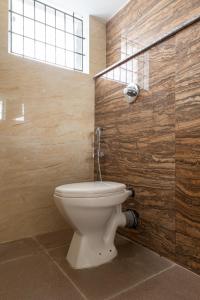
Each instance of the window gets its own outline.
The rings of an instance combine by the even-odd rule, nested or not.
[[[79,17],[73,13],[69,14],[47,5],[36,0],[10,0],[9,19],[9,52],[20,56],[51,64],[57,65],[66,68],[83,72],[85,68],[84,64],[85,64],[86,55],[84,53],[84,47],[85,39],[83,35],[83,24],[84,26],[83,18]]]
[[[127,62],[103,75],[104,78],[122,83],[122,84],[137,83],[140,87],[141,88],[145,90],[149,90],[149,55],[148,51],[142,54],[141,54],[134,58],[127,61]],[[137,44],[130,40],[126,37],[122,36],[121,41],[121,58],[122,60],[131,55],[137,52],[142,47],[138,44]]]
[[[3,100],[0,100],[0,120],[4,120],[4,104]]]
[[[139,60],[138,58],[134,58],[136,59],[129,60],[126,64],[122,65],[122,72],[123,76],[122,77],[124,82],[128,83],[133,82],[137,83],[138,81],[138,64]],[[137,48],[135,43],[134,43],[126,37],[122,36],[121,41],[121,59],[123,59],[131,55],[138,50],[137,49]]]

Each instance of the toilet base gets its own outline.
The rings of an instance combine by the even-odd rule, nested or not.
[[[102,234],[95,233],[95,234],[89,236],[85,236],[78,234],[80,233],[75,232],[72,239],[68,253],[66,258],[72,268],[77,269],[89,268],[101,265],[110,261],[117,256],[117,251],[113,243],[110,242],[109,244],[104,241]]]

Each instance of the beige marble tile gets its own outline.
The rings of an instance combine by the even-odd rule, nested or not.
[[[102,22],[97,17],[91,16],[90,19],[90,66],[90,70],[91,74],[95,75],[97,73],[106,68],[106,24]]]
[[[7,52],[8,46],[7,37],[8,23],[7,0],[2,0],[0,4],[0,100],[3,104],[3,113],[0,125],[0,242],[15,239],[46,232],[58,230],[67,226],[58,212],[53,201],[53,192],[55,187],[64,183],[93,180],[93,142],[94,120],[94,85],[93,74],[86,74],[75,72],[33,61],[12,55]],[[104,68],[105,52],[98,51],[93,40],[98,34],[102,43],[105,38],[105,26],[98,19],[93,18],[90,49],[91,53],[90,57],[93,73]],[[98,63],[95,68],[95,61]]]

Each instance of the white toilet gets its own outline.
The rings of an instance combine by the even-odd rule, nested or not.
[[[131,195],[131,191],[126,189],[125,185],[120,183],[103,181],[103,182],[98,181],[96,182],[89,182],[69,184],[63,185],[56,188],[54,196],[55,202],[60,212],[63,216],[72,226],[75,232],[67,255],[67,259],[71,266],[76,269],[88,268],[100,265],[109,261],[117,255],[117,251],[114,245],[115,234],[118,226],[125,226],[127,223],[127,219],[126,214],[121,211],[121,204]]]

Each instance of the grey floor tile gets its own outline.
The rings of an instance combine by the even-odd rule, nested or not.
[[[113,300],[128,300],[132,299],[137,300],[200,300],[200,276],[197,275],[183,268],[178,266],[174,266],[174,267],[151,279],[150,279],[127,292],[113,298]]]
[[[10,260],[18,258],[25,256],[35,254],[39,252],[37,251],[40,251],[38,244],[31,238],[25,238],[27,239],[23,239],[6,243],[0,244],[0,263]]]
[[[78,300],[82,299],[81,295],[78,292],[69,281],[57,268],[52,262],[47,255],[41,253],[36,255],[27,257],[17,260],[8,262],[0,265],[0,299],[5,300],[63,300],[69,299]]]
[[[127,288],[152,275],[157,273],[162,270],[169,267],[172,263],[149,250],[137,244],[132,243],[129,241],[118,237],[116,242],[119,253],[118,257],[111,262],[96,268],[81,270],[72,270],[65,258],[68,249],[65,247],[58,248],[49,252],[50,254],[78,286],[80,289],[89,299],[100,300],[104,299]]]
[[[73,232],[71,228],[63,230],[60,231],[43,234],[35,237],[41,245],[47,249],[50,249],[62,246],[66,246],[70,244],[73,234]]]

